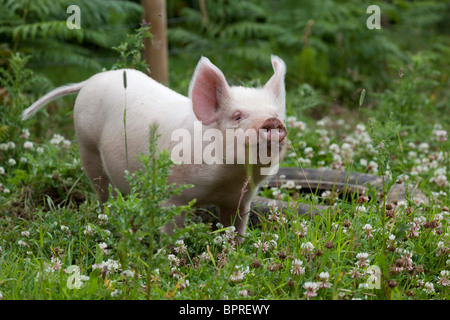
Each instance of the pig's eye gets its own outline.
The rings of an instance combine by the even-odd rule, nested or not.
[[[242,113],[239,111],[237,111],[233,113],[232,118],[234,121],[238,121],[241,120],[242,116]]]

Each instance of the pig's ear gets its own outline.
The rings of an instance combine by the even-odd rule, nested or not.
[[[285,88],[284,81],[286,70],[286,66],[283,60],[276,56],[272,54],[271,59],[274,71],[274,74],[265,85],[263,89],[270,91],[274,98],[277,105],[279,109],[280,116],[284,121],[285,115]]]
[[[192,101],[194,113],[199,121],[202,121],[204,125],[211,124],[217,120],[217,111],[229,97],[229,87],[223,73],[215,66],[206,57],[202,57],[197,66],[190,84],[189,91],[189,96]]]

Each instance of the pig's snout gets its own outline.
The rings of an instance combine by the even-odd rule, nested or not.
[[[278,135],[278,141],[281,142],[285,139],[286,135],[286,129],[282,122],[279,119],[275,118],[268,118],[263,124],[260,128],[259,131],[261,133],[265,136],[266,141],[269,142],[273,139],[275,140]],[[276,134],[273,138],[272,136],[272,130],[276,130]]]

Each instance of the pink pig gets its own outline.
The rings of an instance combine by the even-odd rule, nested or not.
[[[284,155],[286,146],[284,77],[286,70],[285,64],[279,57],[271,56],[274,74],[262,88],[230,87],[221,71],[206,58],[201,58],[191,80],[188,97],[179,94],[153,80],[143,73],[132,69],[108,71],[97,74],[83,82],[60,87],[43,96],[22,113],[24,120],[30,117],[48,102],[60,96],[79,92],[74,106],[74,123],[84,169],[95,187],[100,201],[105,202],[108,198],[108,188],[110,184],[124,193],[129,193],[129,185],[124,175],[127,165],[130,172],[138,170],[140,166],[137,155],[148,153],[150,125],[157,125],[158,150],[166,149],[172,152],[172,157],[177,163],[173,165],[169,181],[179,184],[194,184],[192,188],[169,200],[176,205],[186,204],[193,199],[197,199],[196,205],[217,205],[220,221],[225,226],[234,225],[239,235],[244,235],[252,198],[263,181],[271,174],[275,173]],[[255,153],[265,149],[268,155],[277,154],[276,161],[261,163],[261,153],[256,162],[250,163],[250,156],[242,160],[242,150],[248,155],[250,148]],[[234,142],[243,136],[235,133],[248,133],[253,130],[257,135],[246,134],[244,138],[247,148],[241,150]],[[127,158],[125,142],[124,110],[126,115]],[[177,222],[179,226],[184,220],[182,216]],[[127,81],[124,87],[124,71]],[[230,158],[229,153],[236,153]],[[197,132],[202,136],[196,137]]]

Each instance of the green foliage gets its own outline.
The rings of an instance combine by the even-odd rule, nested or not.
[[[119,190],[115,189],[116,198],[110,191],[110,198],[106,205],[105,212],[110,219],[120,240],[117,246],[118,253],[121,259],[121,264],[135,266],[143,264],[149,278],[156,268],[161,268],[162,255],[161,251],[170,241],[171,237],[161,231],[161,226],[173,223],[174,216],[186,215],[195,201],[185,206],[165,205],[172,196],[179,194],[183,190],[191,186],[178,186],[174,183],[168,185],[167,181],[172,163],[168,152],[157,153],[157,138],[154,127],[150,134],[150,145],[148,155],[141,155],[140,160],[142,169],[130,174],[126,171],[126,176],[129,182],[131,191],[129,196],[125,197]],[[174,233],[178,235],[179,231]]]
[[[399,127],[394,118],[393,113],[391,113],[389,118],[386,121],[380,122],[373,118],[370,119],[369,128],[369,133],[371,137],[373,146],[376,152],[376,160],[378,165],[379,173],[382,177],[386,174],[388,170],[388,163],[390,159],[391,154],[394,153],[394,146],[393,142],[398,135]]]
[[[267,77],[267,70],[270,54],[279,54],[286,62],[288,67],[287,80],[288,94],[305,84],[327,95],[318,101],[320,106],[328,105],[330,100],[351,107],[362,87],[369,92],[378,92],[390,87],[394,76],[400,67],[413,63],[408,53],[433,48],[433,70],[442,65],[448,66],[448,37],[445,33],[446,5],[444,1],[398,1],[391,3],[376,1],[369,4],[379,6],[381,11],[381,29],[369,30],[365,24],[370,15],[366,13],[367,5],[355,0],[339,1],[335,0],[313,1],[282,0],[278,1],[201,1],[199,6],[179,1],[177,14],[183,18],[169,29],[169,38],[174,58],[194,62],[200,55],[209,56],[217,65],[227,65],[227,72],[241,79]],[[448,71],[442,76],[446,83],[438,92],[445,93],[448,89]],[[303,102],[294,100],[294,109],[301,107]],[[296,93],[287,101],[299,98]]]
[[[440,90],[446,86],[446,79],[442,71],[434,66],[434,57],[423,53],[410,57],[413,62],[407,69],[400,68],[397,75],[394,79],[392,86],[381,93],[372,93],[374,100],[372,104],[376,106],[364,110],[365,115],[369,117],[372,116],[380,119],[388,113],[392,113],[394,118],[401,123],[403,130],[416,131],[417,135],[430,131],[434,125],[433,120],[439,118],[439,114],[447,114],[450,110],[450,108],[445,101],[445,97],[446,93]],[[427,129],[423,132],[414,129],[420,123],[421,128]]]
[[[14,131],[22,127],[20,119],[20,114],[30,101],[28,97],[25,93],[29,92],[32,86],[38,84],[42,84],[42,78],[36,76],[32,70],[26,67],[30,56],[25,56],[19,53],[9,56],[7,69],[0,69],[0,85],[5,89],[7,94],[0,105],[0,114],[2,114],[0,124],[6,131],[10,130]],[[0,137],[5,136],[0,134]]]
[[[120,57],[118,61],[112,66],[112,70],[124,68],[131,68],[145,72],[150,74],[150,70],[147,65],[146,61],[141,59],[141,52],[145,49],[145,45],[144,40],[149,37],[152,41],[152,35],[150,32],[150,25],[145,23],[145,20],[139,28],[135,30],[134,34],[127,35],[127,40],[116,47],[112,48],[119,53]]]
[[[31,86],[46,84],[45,79],[35,74],[31,69],[27,68],[27,63],[30,57],[17,53],[8,58],[8,70],[0,69],[0,84],[5,90],[4,97],[0,104],[0,167],[2,172],[0,176],[0,198],[3,202],[0,208],[9,213],[22,210],[11,206],[11,204],[17,201],[29,204],[41,204],[46,194],[50,194],[59,202],[70,203],[74,194],[81,194],[80,190],[86,191],[90,188],[86,183],[86,179],[81,178],[73,180],[74,175],[81,167],[81,162],[76,160],[76,153],[71,145],[71,141],[56,133],[48,144],[39,143],[21,120],[21,113],[30,103],[30,90]],[[78,183],[81,179],[82,183]]]
[[[66,12],[69,5],[67,1],[63,0],[50,1],[46,0],[1,0],[0,4],[2,8],[0,16],[0,41],[6,44],[0,53],[0,64],[3,64],[10,52],[20,52],[31,55],[30,62],[35,67],[51,66],[57,64],[86,68],[96,71],[100,71],[102,67],[98,60],[99,52],[108,52],[112,46],[116,45],[121,38],[125,36],[127,29],[124,25],[129,24],[131,19],[138,20],[142,10],[138,4],[129,1],[115,0],[111,1],[93,0],[78,0],[70,2],[70,5],[76,5],[80,7],[81,29],[69,29],[65,23],[71,14]]]
[[[211,57],[235,83],[250,85],[265,83],[271,52],[280,55],[288,64],[287,92],[289,149],[282,165],[352,171],[378,175],[384,179],[384,191],[400,181],[418,185],[426,197],[426,202],[413,198],[405,184],[407,201],[386,202],[386,197],[378,198],[378,190],[368,189],[369,199],[340,198],[338,189],[304,195],[293,181],[282,180],[279,187],[260,191],[263,196],[286,200],[291,204],[331,205],[329,209],[313,217],[300,216],[292,209],[280,210],[275,207],[258,228],[250,225],[243,243],[237,246],[233,227],[191,222],[201,220],[195,216],[171,235],[161,233],[161,227],[183,212],[190,213],[192,203],[181,207],[168,205],[167,200],[182,189],[167,183],[171,162],[167,153],[156,154],[155,143],[141,160],[143,170],[127,175],[131,188],[129,196],[116,191],[104,207],[99,205],[80,163],[76,143],[52,132],[57,129],[68,138],[72,125],[65,127],[62,119],[51,115],[52,127],[38,120],[26,130],[18,115],[31,101],[32,86],[44,88],[45,82],[36,76],[36,63],[42,63],[43,54],[52,61],[88,65],[100,67],[99,49],[114,45],[119,57],[115,67],[139,67],[142,40],[149,32],[141,27],[120,46],[121,32],[111,32],[133,14],[136,5],[125,1],[78,1],[82,11],[82,31],[75,34],[64,29],[66,4],[61,1],[4,1],[1,13],[0,40],[9,44],[1,46],[0,161],[0,299],[286,299],[446,299],[450,298],[449,249],[448,241],[450,196],[448,190],[450,175],[448,106],[448,39],[442,31],[448,23],[445,1],[415,1],[375,2],[382,10],[382,30],[365,29],[366,7],[355,0],[297,1],[178,1],[169,3],[169,8],[180,6],[183,20],[170,31],[174,87],[187,85],[196,61],[201,54]],[[326,118],[315,110],[336,98],[349,102],[359,110],[328,113]],[[382,272],[381,290],[367,288],[370,266],[378,266]],[[67,285],[74,275],[69,272],[71,266],[78,266],[81,276],[79,289],[72,289]],[[313,110],[320,121],[307,117]]]
[[[237,71],[244,61],[249,67],[235,74],[253,73],[262,66],[270,66],[269,61],[271,49],[270,40],[282,31],[280,26],[269,23],[268,17],[271,13],[260,2],[254,1],[224,0],[220,1],[201,1],[200,4],[206,4],[197,9],[186,7],[180,10],[185,22],[179,26],[168,29],[168,38],[176,56],[183,58],[188,54],[194,59],[198,59],[202,55],[208,57],[219,65],[227,65],[229,70]],[[248,74],[246,78],[252,78]]]

